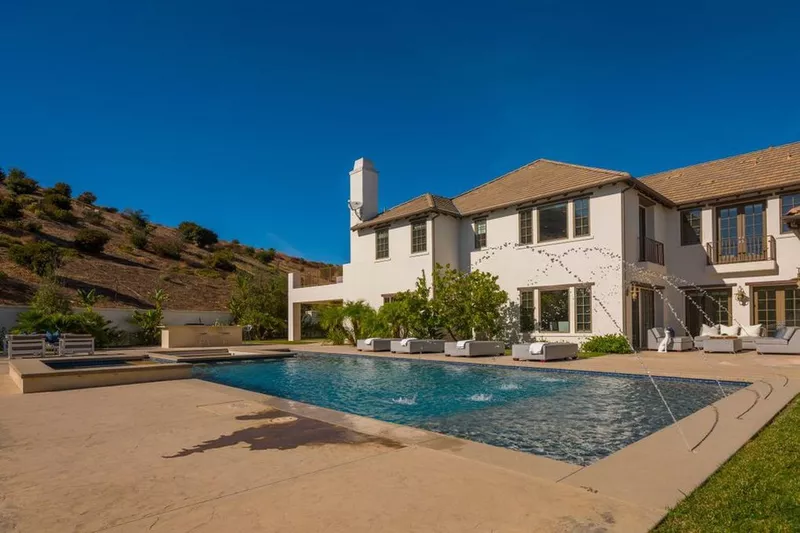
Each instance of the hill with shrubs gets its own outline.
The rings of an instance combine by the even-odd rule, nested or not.
[[[286,273],[293,272],[309,278],[330,278],[337,271],[334,266],[289,256],[271,249],[262,249],[244,245],[235,240],[229,242],[221,241],[213,230],[191,221],[182,222],[176,229],[153,223],[143,211],[129,208],[123,209],[99,205],[97,195],[86,190],[77,194],[68,184],[61,182],[46,188],[18,169],[0,170],[0,305],[28,305],[41,285],[57,280],[58,289],[75,306],[81,306],[79,292],[93,291],[97,298],[94,307],[152,308],[155,304],[151,296],[161,289],[169,294],[167,308],[193,310],[229,310],[243,284],[259,280],[285,295]]]

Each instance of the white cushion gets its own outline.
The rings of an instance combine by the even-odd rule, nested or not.
[[[760,337],[762,329],[762,324],[758,324],[754,325],[742,326],[741,331],[741,336],[746,337]]]
[[[698,335],[702,337],[713,336],[719,335],[719,325],[710,326],[703,324],[701,328],[700,335]]]
[[[720,325],[720,335],[731,336],[738,336],[740,327],[738,325],[728,326]]]

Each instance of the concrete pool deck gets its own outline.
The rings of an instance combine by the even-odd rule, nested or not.
[[[692,490],[800,391],[800,359],[787,356],[709,355],[710,369],[698,352],[642,355],[654,374],[751,381],[755,384],[681,421],[681,427],[695,452],[689,452],[673,425],[586,468],[578,466],[193,379],[25,395],[19,394],[0,362],[0,531],[464,531],[648,531],[684,492]],[[610,356],[558,364],[516,363],[506,357],[459,362],[635,373],[643,371],[633,356]],[[296,350],[355,353],[351,348],[295,346]],[[422,359],[448,359],[434,355]]]

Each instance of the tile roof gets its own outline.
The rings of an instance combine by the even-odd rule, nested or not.
[[[428,193],[425,193],[379,214],[370,220],[359,223],[351,228],[355,230],[370,227],[421,214],[432,212],[437,212],[455,216],[460,215],[450,199]]]
[[[784,145],[659,173],[640,178],[641,182],[680,205],[712,200],[788,186],[800,186],[800,141]]]
[[[631,178],[629,173],[569,164],[544,159],[540,159],[453,198],[453,202],[462,215],[469,215],[530,201],[540,200],[567,193],[611,183],[625,181]]]

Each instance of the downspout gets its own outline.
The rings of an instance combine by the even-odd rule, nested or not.
[[[632,335],[628,327],[628,318],[629,310],[627,306],[627,270],[625,266],[627,241],[626,236],[626,200],[625,193],[634,187],[634,183],[630,183],[626,188],[621,191],[622,209],[622,241],[621,254],[622,288],[621,293],[623,306],[622,311],[623,325],[622,323],[623,332],[632,344]]]

